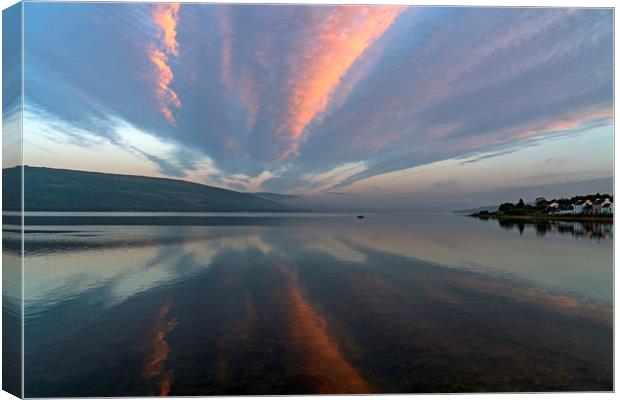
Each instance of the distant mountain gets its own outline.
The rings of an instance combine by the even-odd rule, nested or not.
[[[25,195],[25,211],[133,211],[166,212],[277,212],[296,211],[292,208],[272,200],[245,193],[174,179],[161,178],[36,167],[24,167]],[[5,210],[14,209],[14,203],[19,203],[19,194],[13,189],[19,186],[20,176],[18,167],[3,169],[3,206]]]
[[[468,214],[477,213],[483,211],[487,211],[492,212],[497,211],[499,207],[498,205],[493,205],[495,206],[483,206],[475,208],[472,208],[457,210],[454,211],[455,214]]]
[[[256,192],[252,193],[247,193],[249,194],[263,199],[272,201],[285,203],[285,202],[298,198],[298,197],[299,196],[274,193],[266,192]]]

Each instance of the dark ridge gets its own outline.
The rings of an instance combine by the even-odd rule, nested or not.
[[[128,175],[26,166],[24,170],[25,211],[106,211],[157,212],[289,212],[297,210],[274,201],[249,194],[221,188],[175,179]],[[19,193],[11,189],[18,186],[20,182],[19,167],[3,169],[3,206],[5,210],[15,209],[19,202]]]

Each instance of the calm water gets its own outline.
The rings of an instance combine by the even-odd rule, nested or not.
[[[60,216],[30,218],[26,236],[25,287],[25,324],[26,396],[90,396],[420,392],[612,390],[613,246],[612,225],[563,223],[534,226],[481,221],[459,216],[370,215],[361,221],[351,216],[278,216],[262,215],[207,216],[125,216],[70,219]],[[4,297],[15,295],[6,287]]]

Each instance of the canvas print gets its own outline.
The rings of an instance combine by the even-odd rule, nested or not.
[[[613,130],[613,8],[450,7],[375,5],[23,2],[3,10],[3,243],[3,389],[19,397],[83,397],[524,392],[613,392]]]

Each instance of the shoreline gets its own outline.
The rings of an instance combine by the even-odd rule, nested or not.
[[[471,217],[481,219],[511,220],[516,221],[529,221],[533,222],[540,221],[565,221],[588,222],[606,222],[613,223],[613,215],[609,216],[588,216],[566,215],[491,215],[493,214],[481,215],[476,213],[468,215]]]

